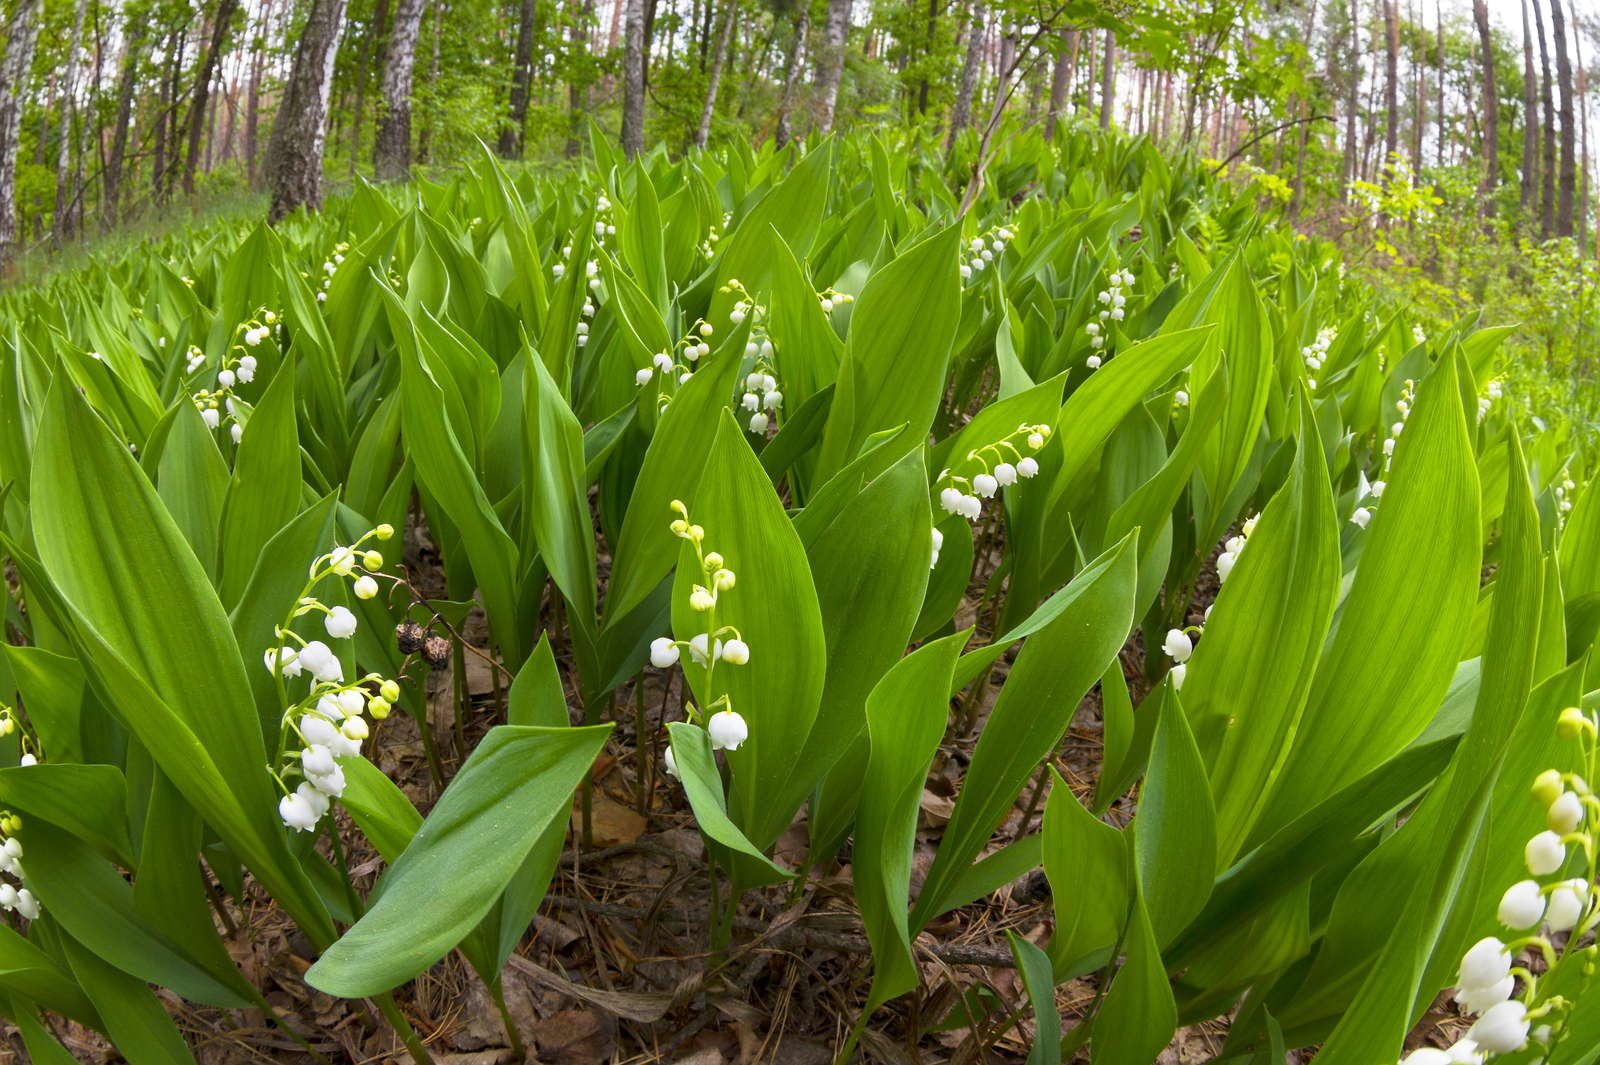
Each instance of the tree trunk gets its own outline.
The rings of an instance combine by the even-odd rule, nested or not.
[[[56,183],[51,235],[53,246],[59,248],[62,241],[70,235],[70,217],[74,191],[69,173],[70,147],[73,141],[72,127],[76,109],[74,104],[78,58],[84,22],[87,12],[87,0],[78,0],[71,35],[67,43],[67,56],[59,101],[56,170]]]
[[[192,195],[195,190],[195,176],[199,161],[201,138],[210,96],[211,82],[224,45],[232,17],[238,6],[240,0],[218,0],[213,18],[211,35],[196,76],[190,109],[187,147],[182,178],[185,194]]]
[[[383,65],[383,43],[387,38],[388,0],[376,0],[372,21],[367,33],[363,35],[356,65],[356,82],[349,156],[349,172],[352,177],[357,173],[366,108],[367,89],[373,62],[373,54],[376,47],[379,68]]]
[[[1102,131],[1110,128],[1115,100],[1116,74],[1116,41],[1112,31],[1108,29],[1104,34],[1104,50],[1102,72],[1102,91],[1099,124]]]
[[[275,222],[300,206],[321,207],[321,183],[329,93],[337,51],[344,23],[346,0],[314,0],[295,52],[290,75],[283,92],[269,141],[263,167],[271,199],[269,220]]]
[[[1350,202],[1350,187],[1357,175],[1359,160],[1357,129],[1358,94],[1361,75],[1359,48],[1359,18],[1357,0],[1348,0],[1347,10],[1350,18],[1350,29],[1348,47],[1347,91],[1345,105],[1345,135],[1344,172],[1342,186],[1345,202]]]
[[[253,38],[245,127],[245,143],[244,147],[248,182],[253,188],[256,184],[260,93],[261,84],[266,65],[265,44],[266,28],[270,23],[274,0],[266,0]]]
[[[579,155],[580,145],[578,134],[581,120],[589,108],[589,87],[573,78],[568,85],[569,115],[569,128],[566,155],[570,158]],[[594,14],[594,0],[586,0],[577,18],[573,19],[569,31],[569,45],[576,54],[582,54],[587,47],[587,27]],[[624,0],[612,0],[614,17],[623,5]]]
[[[501,131],[498,146],[499,155],[506,158],[521,158],[531,89],[533,41],[535,35],[537,11],[536,0],[521,0],[517,38],[515,47],[513,77],[510,95],[508,121]]]
[[[4,54],[0,61],[0,273],[13,262],[17,245],[15,185],[16,165],[20,146],[21,122],[30,84],[32,65],[37,37],[41,0],[20,0],[20,5],[13,16]]]
[[[778,149],[786,146],[792,135],[790,121],[810,25],[810,6],[802,2],[799,21],[786,65],[782,93],[775,127],[774,140]]]
[[[1533,0],[1532,6],[1541,62],[1541,100],[1543,148],[1541,174],[1541,238],[1548,238],[1554,230],[1555,214],[1556,134],[1552,78],[1542,12],[1538,0]]]
[[[1499,181],[1498,138],[1498,99],[1494,63],[1495,57],[1485,0],[1474,0],[1473,11],[1479,38],[1482,88],[1484,174],[1480,188],[1481,212],[1485,217],[1492,217],[1496,211],[1494,199]]]
[[[825,28],[825,46],[818,52],[815,79],[819,104],[818,131],[825,136],[832,130],[841,82],[853,0],[829,0]]]
[[[1437,128],[1436,165],[1442,168],[1445,164],[1445,148],[1447,133],[1445,103],[1445,83],[1446,61],[1442,0],[1436,0],[1437,41],[1436,56],[1438,67],[1437,102]]]
[[[120,219],[122,180],[133,114],[133,99],[139,67],[143,57],[146,27],[143,19],[128,19],[125,30],[127,34],[118,85],[115,118],[111,145],[105,168],[102,189],[101,226],[102,232],[109,232]]]
[[[1524,219],[1531,219],[1536,205],[1538,140],[1537,105],[1537,82],[1533,56],[1533,43],[1528,10],[1528,0],[1522,0],[1521,9],[1522,20],[1524,73],[1523,104],[1524,114],[1520,193],[1520,207]]]
[[[1045,122],[1045,138],[1052,139],[1057,121],[1065,106],[1076,44],[1077,30],[1069,30],[1060,42],[1052,70],[1048,109]]]
[[[374,169],[379,181],[404,181],[411,175],[411,95],[417,43],[427,0],[398,0],[385,54],[380,87],[382,112],[377,125],[374,149]]]
[[[646,20],[644,0],[627,0],[624,15],[624,39],[623,106],[621,136],[621,144],[626,158],[633,159],[642,153],[644,145],[645,94],[645,44]]]
[[[956,98],[954,102],[945,147],[946,154],[951,151],[959,135],[969,123],[984,43],[984,13],[982,0],[973,0],[967,12],[966,48],[961,77]]]
[[[1560,236],[1572,236],[1574,231],[1574,204],[1576,187],[1575,128],[1572,69],[1567,46],[1564,13],[1560,0],[1550,0],[1552,29],[1557,61],[1560,131],[1559,194],[1556,222],[1556,233]]]
[[[694,147],[704,150],[708,142],[718,93],[730,43],[737,20],[738,10],[736,2],[729,2],[725,9],[721,30],[718,36],[710,68],[706,95],[694,137]]]
[[[1398,90],[1399,22],[1397,5],[1399,0],[1384,0],[1384,19],[1386,43],[1385,64],[1384,103],[1386,117],[1383,166],[1389,164],[1393,159],[1397,150],[1399,129]]]

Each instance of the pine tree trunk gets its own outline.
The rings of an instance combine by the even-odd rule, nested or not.
[[[825,46],[818,51],[815,79],[819,106],[817,129],[824,136],[831,132],[836,113],[844,63],[853,0],[829,0],[824,34]]]
[[[270,23],[275,0],[266,0],[252,43],[252,52],[246,110],[244,151],[246,160],[247,180],[251,187],[256,186],[257,174],[260,90],[266,64],[265,45],[266,28]]]
[[[738,13],[737,4],[730,1],[725,8],[721,27],[712,56],[706,95],[701,111],[693,141],[695,147],[703,150],[708,142],[721,80]]]
[[[568,90],[569,112],[569,127],[566,154],[569,158],[576,157],[580,150],[579,131],[581,122],[589,107],[589,91],[587,86],[574,79],[569,81]],[[593,0],[586,0],[578,18],[573,20],[569,30],[569,46],[580,55],[587,46],[587,27],[594,14]],[[626,0],[613,0],[614,14],[621,9]]]
[[[1445,101],[1445,83],[1446,61],[1442,0],[1436,0],[1437,41],[1436,54],[1438,65],[1437,104],[1437,128],[1436,165],[1442,168],[1445,164],[1445,148],[1447,136]]]
[[[195,178],[199,160],[201,137],[210,99],[211,84],[226,38],[232,17],[239,4],[239,0],[218,0],[212,23],[211,35],[196,76],[189,117],[188,139],[182,179],[185,194],[193,195],[195,189]]]
[[[263,164],[266,182],[271,196],[269,220],[275,222],[301,206],[320,208],[322,195],[321,184],[329,93],[338,46],[344,25],[346,0],[314,0],[297,46],[289,78],[282,95]]]
[[[626,158],[633,159],[642,153],[644,145],[645,40],[646,28],[645,0],[627,0],[624,15],[624,41],[623,102],[621,144]]]
[[[799,82],[810,25],[810,7],[802,3],[799,21],[786,65],[781,99],[775,126],[774,139],[776,146],[780,148],[786,146],[792,136],[790,119]]]
[[[1071,73],[1073,54],[1076,48],[1076,30],[1069,30],[1060,42],[1052,70],[1048,109],[1045,122],[1045,139],[1052,139],[1058,118],[1064,110]]]
[[[41,0],[22,0],[11,21],[4,54],[0,61],[0,273],[4,272],[14,259],[18,242],[16,228],[17,221],[15,180],[23,113],[30,85],[33,58],[38,35]]]
[[[969,125],[984,42],[984,23],[985,17],[982,0],[973,0],[966,14],[966,48],[960,83],[953,107],[945,147],[946,154],[951,151],[959,135]]]
[[[120,219],[122,180],[133,115],[133,96],[146,42],[144,21],[131,18],[125,28],[126,37],[118,85],[113,135],[103,177],[101,212],[101,230],[108,233]]]
[[[59,104],[55,195],[51,234],[53,246],[58,248],[63,240],[70,236],[71,206],[75,193],[69,174],[70,148],[73,141],[72,128],[76,110],[74,101],[78,60],[84,21],[87,13],[87,0],[77,0],[72,33],[67,43],[68,49]]]
[[[385,54],[380,85],[381,112],[377,125],[374,148],[374,169],[379,181],[404,181],[411,175],[411,96],[417,44],[427,0],[398,0]]]
[[[1479,38],[1482,88],[1484,174],[1480,188],[1481,212],[1486,218],[1495,214],[1495,195],[1499,183],[1498,134],[1498,98],[1494,64],[1495,56],[1485,0],[1474,0],[1473,11]]]
[[[1541,238],[1548,238],[1555,229],[1556,129],[1553,96],[1553,84],[1544,27],[1543,15],[1538,0],[1533,0],[1532,6],[1541,62],[1541,102],[1543,147],[1541,174]]]
[[[349,172],[352,177],[356,175],[361,154],[362,133],[365,122],[367,90],[373,64],[374,50],[377,54],[377,64],[381,70],[383,63],[383,43],[387,39],[388,0],[376,0],[371,24],[363,35],[356,65],[356,81],[349,155]]]
[[[1552,34],[1556,52],[1559,93],[1560,151],[1558,183],[1559,187],[1556,223],[1556,233],[1560,236],[1572,236],[1574,231],[1574,204],[1576,188],[1576,132],[1574,110],[1572,68],[1568,51],[1564,14],[1560,0],[1550,0],[1552,20]]]
[[[1102,91],[1099,124],[1102,131],[1110,128],[1115,100],[1116,74],[1116,39],[1109,29],[1104,32],[1104,48],[1102,72]]]
[[[515,52],[512,85],[510,93],[508,121],[501,131],[498,146],[499,154],[505,158],[521,158],[523,153],[523,140],[531,91],[533,42],[535,34],[537,9],[536,0],[521,0]]]
[[[1359,16],[1357,0],[1348,0],[1347,8],[1350,20],[1350,30],[1348,43],[1347,74],[1348,81],[1345,105],[1344,169],[1342,187],[1345,203],[1350,202],[1350,187],[1357,176],[1359,161],[1357,126],[1358,96],[1361,73],[1359,49]]]
[[[1384,18],[1386,45],[1385,64],[1384,103],[1386,118],[1383,165],[1391,162],[1398,148],[1399,123],[1398,92],[1399,23],[1397,6],[1398,0],[1384,0]]]
[[[1533,45],[1527,0],[1522,0],[1521,9],[1522,20],[1524,73],[1523,104],[1524,113],[1520,192],[1520,207],[1524,219],[1531,219],[1536,205],[1538,143],[1537,104],[1537,82],[1533,56]]]

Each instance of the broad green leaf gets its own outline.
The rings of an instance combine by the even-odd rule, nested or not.
[[[731,854],[742,856],[762,872],[762,878],[773,883],[787,879],[790,874],[767,858],[730,818],[709,736],[703,728],[683,722],[671,722],[668,728],[676,769],[700,829],[713,843]]]
[[[1053,974],[1048,956],[1044,951],[1012,930],[1006,929],[1006,935],[1036,1018],[1034,1045],[1027,1059],[1027,1065],[1060,1065],[1062,1058],[1060,1016],[1056,1005]]]
[[[1158,722],[1132,828],[1134,856],[1142,891],[1143,901],[1158,945],[1168,942],[1203,908],[1217,871],[1217,834],[1212,795],[1203,763],[1176,690],[1165,690],[1160,701]]]
[[[1069,588],[1077,587],[1077,594],[1055,619],[1027,640],[979,737],[952,814],[913,914],[912,926],[920,929],[937,911],[945,893],[986,844],[1026,782],[1062,738],[1084,695],[1120,649],[1131,625],[1135,575],[1135,553],[1132,537],[1116,545],[1084,570]]]
[[[386,991],[421,973],[459,943],[487,914],[551,823],[567,817],[572,794],[608,737],[611,726],[561,729],[506,725],[493,728],[476,747],[404,851],[378,882],[371,907],[307,973],[307,981],[325,992],[343,997],[361,997]]]
[[[105,689],[118,695],[117,716],[150,750],[181,792],[315,941],[332,941],[332,926],[298,864],[290,857],[276,813],[276,799],[264,770],[267,760],[241,657],[223,608],[199,563],[129,454],[70,388],[57,387],[47,407],[34,460],[33,526],[44,563],[76,625],[80,648]],[[185,623],[169,623],[177,611]]]
[[[223,604],[231,609],[243,592],[265,543],[298,511],[304,491],[300,467],[300,447],[296,425],[293,363],[285,363],[272,381],[262,399],[250,415],[242,437],[223,509],[220,537],[219,588]]]
[[[873,951],[874,975],[867,1010],[915,987],[920,977],[912,953],[908,921],[911,865],[922,794],[931,763],[948,721],[950,684],[956,660],[967,634],[962,632],[927,645],[896,663],[875,686],[866,704],[866,721],[871,747],[862,785],[852,861],[856,897]]]

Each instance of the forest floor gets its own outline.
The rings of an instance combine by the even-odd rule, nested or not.
[[[519,1054],[486,987],[454,952],[395,996],[439,1065],[647,1065],[829,1065],[859,1013],[870,979],[868,946],[854,901],[848,849],[834,863],[811,870],[798,889],[772,888],[745,896],[730,950],[717,958],[708,950],[710,895],[704,844],[682,792],[659,768],[663,718],[680,719],[681,711],[655,670],[645,676],[646,735],[639,742],[631,685],[616,695],[616,731],[595,767],[587,846],[581,845],[584,813],[575,801],[566,851],[535,923],[504,971],[504,999],[525,1051]],[[1032,1043],[1033,1020],[1004,935],[1008,929],[1043,946],[1053,927],[1049,884],[1037,869],[989,896],[937,918],[916,941],[925,988],[879,1008],[861,1038],[863,1060],[888,1065],[967,1065],[1023,1062]],[[327,997],[301,980],[316,954],[286,915],[248,881],[245,903],[219,899],[219,925],[237,962],[282,1019],[331,1063],[408,1062],[409,1054],[367,1004]],[[201,1065],[317,1061],[261,1012],[198,1007],[160,991]],[[465,656],[463,715],[456,716],[456,678],[449,668],[429,675],[428,722],[447,779],[483,733],[503,718],[502,695],[485,657]],[[976,701],[975,727],[946,733],[923,796],[913,867],[913,893],[929,868],[979,731],[1010,666],[1002,657]],[[440,794],[416,721],[397,713],[375,729],[366,753],[426,813]],[[1099,773],[1102,741],[1098,687],[1083,700],[1053,763],[1085,802]],[[1215,1059],[1226,1037],[1227,1017],[1181,1029],[1157,1065],[1194,1065]],[[991,840],[991,851],[1038,829],[1047,774],[1041,769]],[[384,864],[342,812],[339,819],[357,889],[370,892]],[[414,583],[429,596],[445,594],[437,556],[422,532],[414,532],[406,552]],[[120,1059],[99,1034],[57,1018],[54,1031],[82,1062],[111,1063]],[[1092,977],[1059,985],[1057,1002],[1067,1029],[1089,1010],[1099,991]],[[975,1027],[960,1020],[962,996],[985,989],[1006,1006],[998,1019]],[[957,622],[977,625],[976,642],[992,639],[992,620],[974,609],[1000,550],[996,544]],[[797,869],[807,850],[803,813],[776,846],[777,863]],[[1137,632],[1120,656],[1137,704],[1146,686]],[[1450,1010],[1436,1007],[1431,1042],[1448,1044],[1465,1024]],[[1215,595],[1214,570],[1207,566],[1189,618],[1196,624]],[[0,1034],[0,1065],[29,1061],[12,1029]],[[1120,828],[1133,816],[1135,793],[1116,800],[1107,815]],[[488,644],[481,612],[473,613],[463,631],[479,648]],[[570,679],[572,663],[558,651],[558,663]]]

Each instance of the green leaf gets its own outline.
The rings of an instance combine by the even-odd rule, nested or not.
[[[307,981],[321,990],[342,997],[361,997],[384,992],[414,977],[454,948],[487,914],[549,826],[568,815],[572,795],[611,731],[610,725],[571,729],[506,725],[490,729],[452,781],[403,853],[380,879],[371,908],[307,973]]]
[[[1336,631],[1317,670],[1295,743],[1269,807],[1271,816],[1257,823],[1258,840],[1397,752],[1423,729],[1449,684],[1458,663],[1477,596],[1481,560],[1476,469],[1460,399],[1455,361],[1446,359],[1424,382],[1394,454],[1393,472],[1367,534],[1355,580],[1341,609]]]
[[[224,605],[231,608],[242,594],[265,543],[296,514],[304,492],[295,412],[294,365],[285,361],[250,416],[241,440],[223,508],[220,537],[219,590]]]
[[[955,337],[960,305],[960,281],[957,271],[958,227],[952,226],[918,244],[872,275],[853,309],[837,385],[819,456],[819,476],[825,478],[851,461],[873,433],[909,423],[918,434],[931,426],[945,390],[945,370]]]
[[[332,942],[334,929],[308,881],[288,852],[276,813],[276,800],[264,769],[267,759],[242,660],[223,608],[198,561],[131,457],[69,386],[53,388],[43,419],[34,460],[33,528],[45,567],[76,624],[81,654],[118,701],[111,709],[152,753],[176,786],[314,941]]]
[[[1048,955],[1041,949],[1012,930],[1007,928],[1006,935],[1025,989],[1035,1012],[1036,1022],[1035,1041],[1027,1059],[1027,1065],[1061,1065],[1061,1033],[1060,1016],[1056,1004],[1052,971]]]
[[[706,530],[704,549],[720,553],[737,577],[737,586],[719,595],[715,622],[735,627],[751,650],[748,665],[715,668],[708,688],[707,673],[684,658],[685,673],[702,708],[726,694],[749,725],[749,740],[726,758],[734,776],[729,801],[735,821],[758,848],[770,846],[790,823],[794,806],[820,773],[820,767],[799,767],[812,775],[796,777],[796,758],[817,719],[827,664],[820,609],[802,544],[777,495],[731,414],[722,414],[715,441],[690,501],[691,519]],[[682,540],[673,595],[673,632],[683,641],[705,631],[706,617],[687,605],[692,585],[704,580],[693,544]]]
[[[1154,739],[1133,825],[1133,847],[1145,905],[1158,946],[1169,941],[1203,908],[1217,871],[1217,839],[1215,813],[1205,768],[1176,691],[1170,688],[1162,693]]]
[[[1103,964],[1126,922],[1131,872],[1127,847],[1120,833],[1085,810],[1052,766],[1050,793],[1045,805],[1041,831],[1042,862],[1051,890],[1057,926],[1049,950],[1056,976],[1063,978],[1084,973]]]
[[[586,492],[583,431],[542,362],[524,350],[524,431],[527,454],[524,476],[524,509],[540,556],[571,608],[569,616],[576,627],[592,628],[595,615],[595,541]]]
[[[1131,626],[1135,576],[1134,540],[1129,537],[1095,560],[1067,587],[1074,593],[1060,614],[1027,640],[978,739],[952,814],[913,914],[912,927],[919,929],[937,912],[944,895],[986,844],[1026,782],[1062,738],[1084,695],[1120,649]]]
[[[727,805],[708,734],[703,728],[683,722],[668,723],[671,747],[676,768],[700,830],[714,843],[737,855],[741,855],[766,874],[769,884],[788,879],[792,875],[774,863],[761,852],[728,816]]]
[[[875,973],[866,1011],[916,986],[920,978],[911,948],[908,920],[911,866],[922,793],[931,764],[948,720],[950,686],[955,663],[968,633],[962,632],[928,644],[896,663],[873,689],[866,706],[866,721],[871,747],[860,796],[853,854],[855,894],[872,950]]]
[[[1124,944],[1124,962],[1115,974],[1096,1018],[1090,1056],[1092,1065],[1149,1065],[1167,1045],[1177,1027],[1178,1015],[1172,990],[1168,981],[1154,931],[1140,893],[1135,892]]]
[[[171,1017],[159,999],[139,980],[110,965],[89,948],[64,935],[62,944],[75,976],[97,1008],[111,1041],[130,1065],[195,1065],[195,1061]]]

